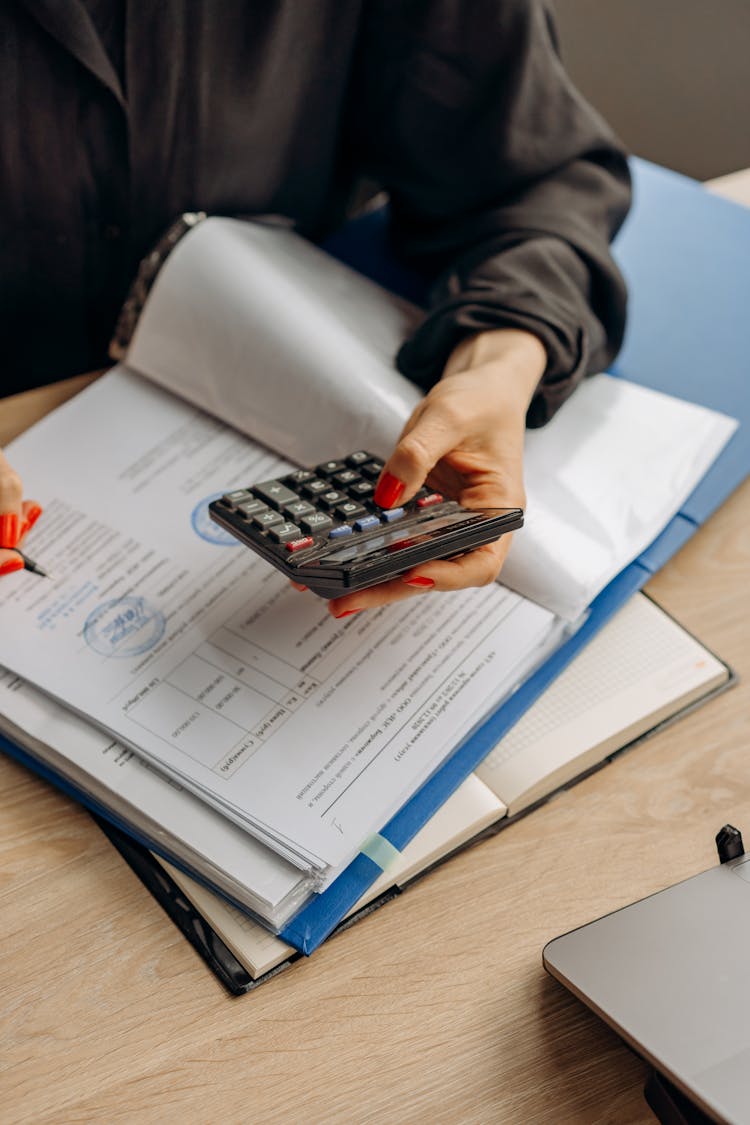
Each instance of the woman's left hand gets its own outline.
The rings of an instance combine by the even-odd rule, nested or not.
[[[20,478],[0,451],[0,576],[23,569],[24,563],[18,551],[26,534],[41,514],[42,509],[36,502],[23,499],[23,486]]]
[[[430,487],[470,508],[524,507],[523,452],[526,411],[546,365],[546,351],[538,337],[516,328],[483,332],[461,343],[454,351],[442,377],[413,412],[381,474],[374,499],[383,508],[392,508],[412,498],[426,481]],[[433,590],[446,591],[488,584],[497,578],[510,546],[509,534],[454,559],[424,563],[393,580],[331,600],[328,611],[337,618]]]

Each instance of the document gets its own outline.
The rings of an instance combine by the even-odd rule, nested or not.
[[[174,781],[168,781],[135,752],[7,670],[0,668],[0,732],[71,782],[89,798],[129,825],[133,833],[164,849],[167,854],[200,874],[234,901],[276,926],[281,926],[312,892],[311,882],[295,867]]]
[[[423,318],[423,312],[346,267],[289,229],[213,216],[199,223],[171,252],[142,311],[127,357],[128,366],[153,380],[305,466],[363,448],[385,458],[421,394],[418,388],[394,369],[397,348]]]
[[[0,663],[92,720],[302,869],[314,871],[322,882],[353,857],[367,834],[377,831],[486,714],[538,662],[558,627],[554,614],[497,585],[427,600],[417,599],[344,622],[331,618],[322,600],[293,590],[282,576],[207,520],[206,505],[224,490],[281,473],[286,465],[270,453],[130,372],[116,370],[14,443],[13,461],[46,511],[27,547],[52,575],[49,579],[10,575],[0,591]],[[71,456],[71,441],[81,442],[85,445]]]

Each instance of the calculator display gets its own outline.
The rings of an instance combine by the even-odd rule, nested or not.
[[[444,515],[423,516],[417,525],[410,524],[394,527],[381,534],[366,537],[349,547],[326,554],[321,561],[330,564],[366,557],[374,561],[389,553],[426,542],[448,529],[454,530],[460,526],[465,527],[482,519],[481,515],[461,509]]]

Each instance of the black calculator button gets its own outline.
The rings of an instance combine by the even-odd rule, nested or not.
[[[372,460],[371,456],[368,452],[361,451],[355,451],[346,458],[346,464],[354,468],[361,466],[363,464]]]
[[[268,510],[268,506],[262,501],[256,498],[252,497],[246,501],[237,504],[236,509],[239,514],[248,519],[252,516],[260,512]]]
[[[345,500],[344,502],[337,505],[335,510],[337,515],[343,520],[353,520],[368,514],[364,507],[351,500]]]
[[[302,528],[309,533],[316,533],[327,530],[333,526],[333,519],[325,513],[321,512],[314,512],[300,520]]]
[[[228,506],[234,508],[238,506],[242,503],[253,499],[252,493],[247,489],[237,489],[224,494],[221,498],[222,502]]]
[[[337,460],[335,461],[328,461],[318,465],[316,471],[318,476],[329,478],[342,471],[347,468],[346,464],[342,461]]]
[[[377,480],[383,470],[384,462],[377,460],[373,460],[362,466],[359,470],[362,476],[371,481]]]
[[[334,483],[341,487],[348,487],[361,480],[360,475],[354,469],[348,468],[335,474],[332,479]]]
[[[294,552],[305,549],[313,545],[313,539],[309,536],[304,536],[285,543],[286,550],[290,552]]]
[[[354,525],[355,530],[360,531],[370,530],[381,525],[381,522],[378,516],[374,515],[366,515],[355,520]]]
[[[316,478],[311,475],[312,479],[308,480],[303,486],[301,490],[303,494],[314,499],[326,491],[330,490],[330,482]]]
[[[348,490],[349,494],[352,498],[362,500],[371,496],[374,491],[374,486],[371,482],[360,480],[350,486]]]
[[[254,493],[269,504],[276,508],[280,508],[284,505],[291,503],[299,499],[299,495],[278,480],[269,480],[258,484],[253,487]]]
[[[252,517],[253,525],[261,529],[265,529],[275,525],[281,524],[286,522],[280,513],[270,509],[259,513]]]
[[[283,511],[285,515],[294,519],[299,519],[303,516],[307,516],[315,511],[314,506],[309,501],[302,499],[295,499],[294,502],[283,504]]]
[[[301,534],[300,527],[289,521],[284,521],[281,523],[277,524],[269,529],[269,538],[278,543],[286,543],[298,539]]]
[[[347,494],[339,490],[330,490],[320,495],[317,499],[319,506],[327,510],[331,510],[339,504],[348,500]]]
[[[345,524],[341,524],[332,528],[329,532],[329,539],[335,539],[342,538],[352,534],[353,530],[352,526]]]
[[[283,483],[293,487],[299,486],[315,478],[313,471],[305,469],[299,469],[289,474],[283,478]]]

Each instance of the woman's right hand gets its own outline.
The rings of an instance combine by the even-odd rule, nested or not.
[[[0,576],[23,568],[23,561],[17,550],[25,536],[41,514],[42,510],[39,504],[34,501],[23,499],[23,489],[21,480],[0,451]]]

